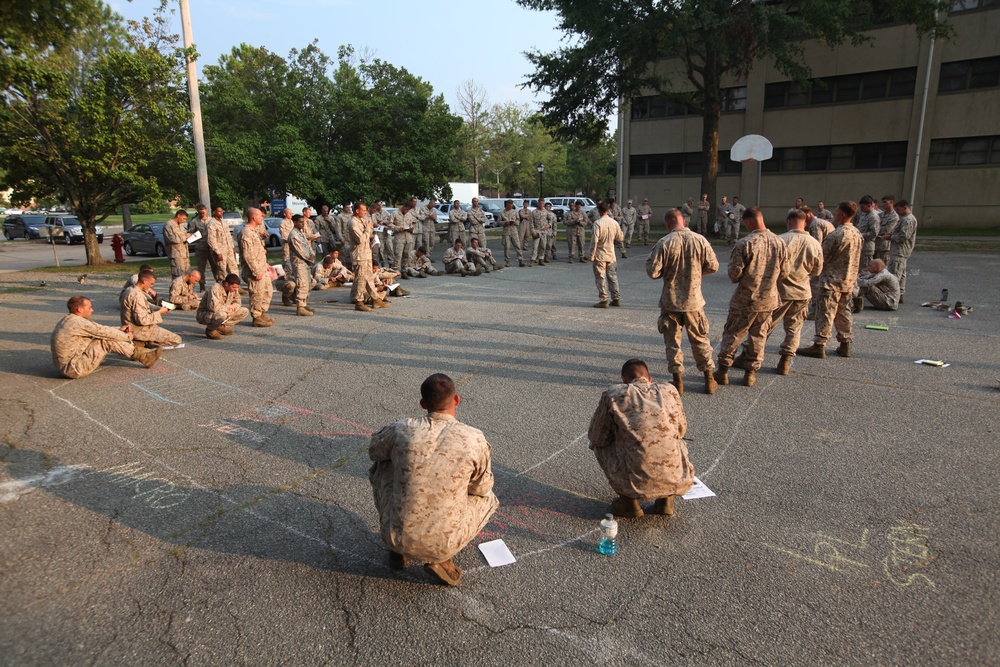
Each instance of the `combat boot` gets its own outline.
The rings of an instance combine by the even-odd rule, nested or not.
[[[231,327],[225,325],[221,325],[217,329],[220,334],[224,336],[232,335],[235,333]]]
[[[264,328],[272,326],[273,322],[274,321],[270,320],[263,315],[253,318],[252,325],[254,327]]]
[[[608,301],[601,301],[593,305],[594,308],[598,308],[605,309],[609,307]]]
[[[132,359],[137,361],[142,364],[147,368],[151,368],[161,356],[162,352],[162,348],[158,346],[157,347],[149,349],[137,347],[134,348]]]
[[[852,313],[861,313],[864,309],[864,301],[863,297],[853,297],[852,300]]]
[[[462,576],[462,570],[454,563],[451,558],[446,561],[438,563],[428,563],[424,565],[424,569],[435,577],[441,582],[449,586],[456,586],[460,583]]]
[[[409,559],[402,554],[390,550],[388,560],[390,569],[398,571],[406,569],[409,565]]]
[[[526,266],[523,260],[519,260],[519,267],[524,267]]]
[[[205,334],[207,338],[214,340],[218,340],[222,338],[222,334],[218,330],[217,328],[206,328],[206,332]]]
[[[371,307],[377,309],[384,308],[389,308],[389,302],[384,299],[375,299]]]
[[[623,497],[622,495],[612,501],[612,513],[616,516],[624,518],[637,518],[643,516],[644,513],[637,499]]]
[[[294,300],[287,295],[282,292],[282,306],[292,306],[296,305]]]
[[[786,354],[782,354],[776,368],[778,375],[788,376],[790,367],[792,356]]]
[[[355,310],[363,312],[370,312],[372,308],[370,308],[361,301],[355,303]]]
[[[616,307],[620,307],[621,305],[620,299],[612,299],[610,303],[611,306]]]
[[[821,359],[825,359],[826,354],[825,345],[822,345],[815,343],[808,347],[797,349],[797,355]]]
[[[684,392],[683,377],[681,373],[673,373],[673,378],[672,382],[673,386],[677,389],[679,395],[683,396]]]
[[[755,383],[755,371],[751,369],[746,369],[743,381],[743,385],[747,387],[752,387]]]
[[[846,358],[851,358],[851,342],[841,342],[837,348],[836,353],[840,356]]]
[[[299,306],[296,311],[296,316],[311,316],[315,313],[304,306]]]
[[[674,514],[674,500],[675,496],[671,495],[663,498],[656,499],[654,503],[654,513],[656,514],[669,516]]]
[[[705,383],[705,393],[709,395],[714,395],[717,388],[717,382],[716,382],[712,371],[704,371]]]
[[[729,384],[728,375],[729,366],[725,366],[720,364],[713,374],[714,379],[718,385],[725,386]]]

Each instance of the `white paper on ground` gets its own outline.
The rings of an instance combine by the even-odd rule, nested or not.
[[[351,287],[353,286],[353,282],[345,282],[344,284],[343,282],[343,287]]]
[[[182,343],[176,346],[163,346],[162,349],[164,350],[168,350],[181,349],[185,347],[185,343]]]
[[[386,286],[388,291],[391,291],[397,289],[400,285],[401,284],[397,282]]]
[[[478,547],[491,567],[497,567],[514,563],[516,559],[501,538],[488,542],[482,543]]]
[[[914,362],[916,364],[923,365],[927,365],[936,367],[945,368],[950,366],[950,364],[939,360],[921,359]]]
[[[694,484],[688,492],[682,496],[683,499],[688,500],[717,496],[711,489],[710,489],[696,476],[694,479]]]

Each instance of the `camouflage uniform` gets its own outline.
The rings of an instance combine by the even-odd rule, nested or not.
[[[212,218],[203,221],[197,214],[189,221],[189,228],[192,233],[201,232],[201,237],[192,244],[194,249],[197,268],[201,276],[200,283],[200,290],[204,293],[206,285],[206,267],[209,267],[211,273],[214,275],[216,271],[216,261],[208,246],[208,223]]]
[[[879,310],[894,311],[898,309],[900,290],[898,279],[886,269],[874,274],[867,272],[857,277],[857,283],[852,296],[859,297],[866,297],[873,307]]]
[[[241,230],[239,240],[240,249],[241,277],[248,286],[249,294],[249,309],[251,316],[255,319],[266,314],[269,308],[273,292],[273,287],[269,272],[269,267],[264,240],[257,228],[247,225]],[[260,274],[261,279],[255,279]]]
[[[746,369],[755,371],[760,368],[764,353],[765,334],[772,312],[779,306],[777,284],[789,271],[788,251],[786,245],[777,235],[765,229],[752,232],[735,242],[728,266],[728,278],[737,285],[729,305],[729,311],[722,338],[718,361],[720,367],[727,368],[731,366],[736,348],[743,339],[747,338],[746,350],[747,360]]]
[[[417,234],[417,245],[424,245],[427,249],[429,253],[436,244],[437,237],[435,225],[437,221],[437,209],[424,206],[419,209],[417,216],[421,226],[420,230]]]
[[[362,303],[367,296],[373,302],[381,300],[374,283],[370,238],[372,231],[369,220],[353,217],[349,231],[349,238],[351,245],[351,252],[352,268],[355,278],[352,285],[351,298],[355,303]]]
[[[527,207],[522,207],[518,212],[518,216],[520,228],[520,234],[522,249],[526,253],[533,243],[532,225],[532,210]]]
[[[485,273],[489,273],[492,268],[497,269],[499,268],[494,259],[491,252],[488,248],[484,248],[480,246],[479,248],[471,248],[466,249],[466,257],[477,269],[481,268]]]
[[[186,241],[187,237],[186,227],[171,220],[164,224],[163,234],[167,247],[170,260],[171,276],[175,278],[184,274],[190,267],[190,249]]]
[[[453,246],[456,240],[461,240],[463,245],[468,243],[468,239],[465,233],[465,226],[469,218],[468,214],[459,207],[453,207],[449,213],[448,241],[449,245]]]
[[[401,420],[383,428],[372,436],[368,453],[373,463],[368,473],[379,518],[381,539],[392,551],[417,561],[435,563],[449,560],[465,547],[487,523],[500,504],[494,494],[489,444],[481,431],[461,423],[454,416],[430,411],[426,417]]]
[[[832,212],[828,209],[824,208],[823,210],[817,211],[814,215],[819,218],[827,222],[833,223],[835,218]],[[796,209],[789,209],[792,210],[798,210]],[[822,242],[822,240],[819,241]]]
[[[230,228],[226,222],[212,217],[208,224],[208,247],[216,262],[213,268],[216,282],[223,282],[227,275],[240,273],[236,260],[234,244]],[[220,255],[222,259],[218,260]]]
[[[413,225],[410,212],[404,213],[399,209],[390,215],[389,228],[393,233],[393,259],[392,268],[405,272],[408,265],[410,253],[413,249],[413,239],[412,235]]]
[[[891,235],[890,242],[890,259],[887,269],[897,277],[900,288],[900,302],[906,294],[907,262],[914,248],[917,228],[917,221],[914,215],[911,213],[901,217]]]
[[[328,253],[335,248],[338,238],[336,220],[332,215],[318,215],[315,221],[320,237],[323,250]]]
[[[599,219],[593,226],[590,256],[596,283],[601,302],[608,302],[608,290],[612,300],[620,300],[620,295],[617,274],[615,247],[615,242],[621,242],[623,238],[620,225],[607,215]],[[604,282],[608,284],[607,289]]]
[[[202,299],[196,314],[196,321],[213,330],[223,326],[233,325],[245,319],[249,314],[249,310],[241,306],[241,299],[238,291],[228,293],[222,283],[216,283]]]
[[[576,250],[577,258],[581,263],[584,261],[584,228],[586,217],[582,211],[570,210],[564,217],[564,222],[567,233],[567,242],[569,262],[573,262],[574,249]]]
[[[182,341],[180,336],[158,326],[163,320],[158,310],[151,310],[151,305],[145,293],[137,287],[130,287],[123,293],[120,304],[121,325],[129,324],[133,341],[139,341],[159,346],[178,346]]]
[[[550,255],[552,260],[557,260],[556,241],[558,230],[558,217],[551,211],[546,209],[546,215],[548,226],[545,253],[542,254],[547,257]]]
[[[788,248],[789,272],[779,280],[777,285],[780,304],[772,313],[765,337],[765,342],[781,321],[785,332],[785,336],[780,348],[780,355],[794,357],[798,348],[802,329],[811,297],[811,278],[820,275],[823,267],[823,247],[804,230],[791,230],[780,236]]]
[[[342,282],[353,282],[354,274],[350,271],[337,258],[329,267],[325,266],[322,262],[318,262],[313,269],[313,284],[312,289],[317,290],[323,290],[331,288]]]
[[[298,307],[306,307],[309,293],[312,285],[312,268],[315,262],[315,254],[303,230],[293,228],[288,239],[292,280],[295,282],[295,299]]]
[[[696,206],[698,215],[697,226],[697,232],[703,235],[707,235],[708,222],[708,218],[711,208],[711,204],[707,201],[699,201]]]
[[[862,236],[851,222],[846,222],[827,236],[822,245],[824,257],[823,270],[819,278],[821,292],[816,306],[814,344],[824,347],[830,338],[832,327],[836,326],[838,342],[849,343],[853,341],[851,305],[852,294],[855,287],[858,273],[858,263],[863,242]]]
[[[822,244],[827,236],[834,231],[835,228],[833,224],[823,218],[815,217],[807,226],[808,233],[817,241]]]
[[[445,251],[443,259],[445,270],[448,274],[457,273],[467,274],[466,273],[475,273],[475,268],[472,262],[469,262],[464,249],[460,250],[456,250],[453,246]]]
[[[470,227],[468,237],[471,244],[471,238],[478,238],[480,247],[487,248],[487,239],[485,229],[485,224],[487,221],[485,210],[477,207],[469,210],[468,215]]]
[[[728,237],[729,225],[732,219],[730,216],[733,215],[733,206],[729,203],[720,203],[716,206],[716,221],[717,233],[721,236]]]
[[[338,234],[340,240],[343,245],[341,249],[345,253],[349,251],[350,247],[350,227],[353,216],[353,212],[342,212],[336,216],[336,223],[335,228]]]
[[[879,216],[875,207],[867,214],[859,208],[856,218],[855,226],[857,230],[862,236],[864,242],[862,246],[859,263],[859,275],[867,272],[867,267],[873,258],[875,249],[875,239],[878,234],[881,227]]]
[[[531,213],[531,224],[533,243],[532,242],[531,264],[545,262],[545,250],[548,239],[548,216],[546,210],[536,208]]]
[[[389,216],[383,209],[369,214],[373,229],[381,227],[383,231],[375,232],[379,240],[377,247],[377,258],[380,263],[386,266],[391,266],[394,256],[391,238],[387,233]]]
[[[169,290],[169,301],[177,306],[178,310],[193,310],[197,308],[200,300],[194,292],[194,286],[187,283],[184,275],[176,277],[172,281]]]
[[[133,358],[135,349],[127,334],[119,329],[98,324],[76,314],[70,313],[63,317],[56,326],[51,337],[50,345],[53,362],[57,370],[66,378],[75,379],[84,377],[95,371],[102,362],[108,352],[114,352],[128,358]]]
[[[625,247],[631,247],[631,241],[633,236],[638,210],[631,205],[627,205],[622,211],[622,216],[621,225],[622,225]]]
[[[677,391],[672,385],[654,383],[648,378],[635,378],[631,383],[614,385],[603,393],[589,425],[588,434],[590,445],[613,490],[620,496],[640,500],[658,499],[686,493],[693,485],[695,471],[689,459],[686,445],[683,439],[687,427],[685,414]]]
[[[420,257],[416,257],[414,253],[411,257],[410,269],[408,269],[409,275],[413,277],[428,276],[437,276],[444,275],[442,271],[438,270],[433,267],[433,260],[426,254]]]
[[[639,241],[646,245],[649,239],[651,219],[652,219],[652,209],[647,205],[641,205],[638,209],[638,227]],[[690,222],[691,209],[686,204],[683,206],[687,208],[687,213],[683,215],[686,222]]]
[[[515,250],[518,262],[523,265],[523,258],[520,238],[519,219],[518,212],[514,209],[503,211],[500,215],[500,221],[503,226],[502,231],[502,239],[504,250],[505,263],[509,267],[511,258],[510,253],[512,245]]]
[[[694,215],[694,211],[691,206],[686,201],[680,208],[681,213],[684,220],[688,227],[690,228],[691,219]]]
[[[727,223],[725,231],[726,239],[735,242],[739,237],[739,233],[742,221],[742,214],[746,211],[746,207],[739,203],[732,205],[733,218],[727,218]]]
[[[709,338],[709,322],[704,311],[705,302],[701,288],[702,276],[715,273],[719,267],[717,258],[710,244],[705,238],[684,227],[678,227],[657,242],[646,261],[646,273],[653,280],[662,278],[663,284],[659,305],[661,314],[658,323],[658,330],[663,335],[669,372],[679,374],[684,372],[681,344],[682,329],[686,328],[697,368],[702,372],[714,370],[712,347]]]
[[[899,217],[893,208],[888,211],[881,211],[880,226],[877,237],[875,239],[875,247],[874,258],[880,259],[888,265],[889,255],[891,242],[883,237],[891,235],[899,221]]]

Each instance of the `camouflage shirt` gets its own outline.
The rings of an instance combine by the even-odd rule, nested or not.
[[[374,462],[369,472],[380,520],[380,533],[383,540],[393,551],[427,562],[440,562],[449,559],[471,541],[500,504],[493,493],[490,446],[482,432],[460,422],[452,415],[430,411],[425,417],[400,420],[383,428],[372,436],[369,448],[370,459]]]
[[[822,272],[823,262],[823,250],[821,245],[804,230],[791,230],[780,236],[788,248],[789,272],[778,281],[778,294],[782,302],[790,301],[809,300],[811,296],[810,277],[818,276]]]
[[[833,224],[822,218],[814,217],[812,221],[808,223],[807,230],[810,235],[819,242],[823,243],[827,235],[834,231],[835,228]]]
[[[259,275],[266,279],[268,278],[268,265],[266,249],[258,228],[247,225],[242,229],[239,236],[240,252],[241,276],[244,281],[249,281]]]
[[[71,313],[64,316],[55,327],[51,337],[50,345],[54,365],[64,376],[74,378],[79,376],[79,370],[74,362],[80,355],[84,354],[92,342],[96,339],[112,340],[124,343],[130,342],[129,335],[117,328],[101,325],[79,315]]]
[[[824,257],[823,262],[823,270],[820,276],[820,285],[823,289],[840,292],[853,290],[856,281],[863,240],[859,231],[850,223],[844,223],[828,235],[822,245]]]
[[[903,258],[909,257],[912,253],[915,243],[915,239],[917,228],[917,221],[911,212],[905,216],[901,217],[891,235],[890,242],[890,252],[895,256]]]
[[[728,278],[738,284],[730,302],[730,308],[745,312],[773,311],[779,304],[777,289],[777,282],[789,272],[788,254],[786,245],[777,235],[765,229],[752,232],[735,242],[728,266]]]
[[[873,243],[880,229],[880,222],[878,214],[874,209],[867,213],[859,209],[856,218],[855,226],[857,230],[862,236],[865,243]]]
[[[622,211],[622,218],[621,223],[627,226],[635,224],[637,213],[637,208],[626,206]]]
[[[686,418],[679,395],[673,385],[652,383],[649,378],[636,378],[631,383],[614,385],[603,393],[589,426],[588,434],[590,445],[613,490],[621,496],[645,500],[685,494],[691,488],[695,474],[683,437],[686,431]]]
[[[883,238],[887,235],[891,235],[899,221],[899,217],[895,210],[883,211],[881,215],[879,232],[875,240],[875,250],[884,252],[890,250],[890,240]]]
[[[716,255],[710,244],[702,235],[694,233],[685,227],[678,227],[657,242],[646,261],[646,273],[652,279],[662,278],[663,284],[659,305],[662,312],[687,312],[699,310],[704,307],[705,303],[701,287],[702,276],[714,273],[720,268]]]

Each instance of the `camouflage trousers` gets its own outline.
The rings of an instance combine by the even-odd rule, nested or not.
[[[199,284],[202,292],[204,292],[206,284],[206,275],[207,277],[206,266],[214,276],[216,270],[216,263],[214,255],[207,246],[199,247],[196,244],[195,251],[195,257],[197,268],[201,276]]]
[[[247,280],[249,295],[249,311],[254,320],[268,311],[273,292],[273,288],[271,280],[266,275],[260,280]]]
[[[503,242],[505,262],[509,264],[511,259],[511,255],[510,251],[512,245],[516,253],[519,262],[523,261],[520,232],[519,227],[515,224],[510,225],[505,225],[503,229],[502,242]]]
[[[292,279],[295,283],[295,288],[294,297],[298,306],[303,307],[307,305],[308,296],[311,289],[312,278],[309,264],[304,261],[295,261],[291,263],[292,273]]]
[[[448,237],[447,237],[449,245],[453,247],[456,240],[460,240],[463,242],[463,246],[468,244],[468,240],[465,235],[464,226],[460,223],[449,223],[448,233]]]
[[[217,255],[212,254],[215,260],[213,263],[213,274],[217,283],[223,282],[228,275],[233,274],[239,275],[239,266],[233,253],[231,252],[223,255],[220,262]]]
[[[609,262],[594,260],[592,266],[599,295],[600,301],[604,302],[608,301],[608,292],[610,291],[611,300],[620,300],[620,294],[617,276],[617,266],[616,262]]]
[[[577,257],[582,263],[584,260],[584,230],[582,226],[578,225],[574,225],[567,228],[567,238],[568,258],[572,262],[575,248]]]
[[[362,303],[366,297],[371,299],[374,302],[381,299],[374,282],[374,275],[372,265],[370,261],[363,261],[358,263],[354,263],[352,267],[355,278],[352,285],[351,292],[351,299],[356,303]]]
[[[409,266],[409,255],[413,248],[413,237],[412,233],[400,232],[395,235],[395,237],[393,269],[404,273]]]
[[[134,341],[139,341],[153,345],[162,346],[175,346],[181,344],[182,340],[180,336],[160,327],[157,325],[141,326],[132,324],[130,327]]]
[[[133,356],[135,348],[131,342],[105,339],[94,339],[83,352],[71,359],[61,371],[64,376],[71,379],[76,379],[84,377],[94,372],[100,365],[109,352],[114,352],[128,358]]]
[[[475,238],[479,240],[480,247],[485,249],[487,246],[487,239],[485,229],[481,223],[473,223],[468,233],[468,238],[470,245],[472,239]]]
[[[718,366],[727,368],[731,366],[738,346],[746,338],[747,369],[759,370],[763,359],[766,335],[766,331],[771,319],[771,311],[753,311],[735,310],[731,308],[725,324],[718,359]]]
[[[852,322],[852,290],[838,291],[827,289],[822,289],[816,306],[814,343],[824,347],[831,336],[832,328],[836,326],[838,342],[853,342]]]
[[[682,330],[686,328],[688,337],[697,368],[700,372],[714,371],[713,350],[709,337],[709,322],[704,312],[704,307],[696,311],[683,312],[669,311],[662,311],[658,323],[658,329],[663,336],[666,349],[666,358],[669,373],[684,373],[681,345]]]
[[[772,312],[765,338],[765,342],[781,322],[785,332],[785,336],[780,348],[780,354],[794,357],[799,346],[802,328],[805,321],[809,300],[793,300],[791,301],[784,301]]]
[[[216,329],[222,326],[226,326],[233,325],[245,319],[250,314],[247,308],[241,306],[230,312],[209,313],[205,314],[199,313],[196,320],[201,324],[205,325],[209,329]]]
[[[647,219],[640,219],[638,223],[638,231],[639,241],[645,244],[648,241],[650,232],[650,221],[647,217]]]
[[[902,298],[905,293],[907,272],[907,265],[908,257],[901,257],[890,253],[889,263],[887,267],[890,273],[896,276],[899,282],[900,288],[900,297]]]
[[[171,244],[169,247],[171,277],[174,278],[184,275],[190,268],[189,248],[186,242],[182,244]]]
[[[867,267],[874,258],[875,248],[874,241],[863,243],[859,264],[859,275],[863,275],[867,273]]]

